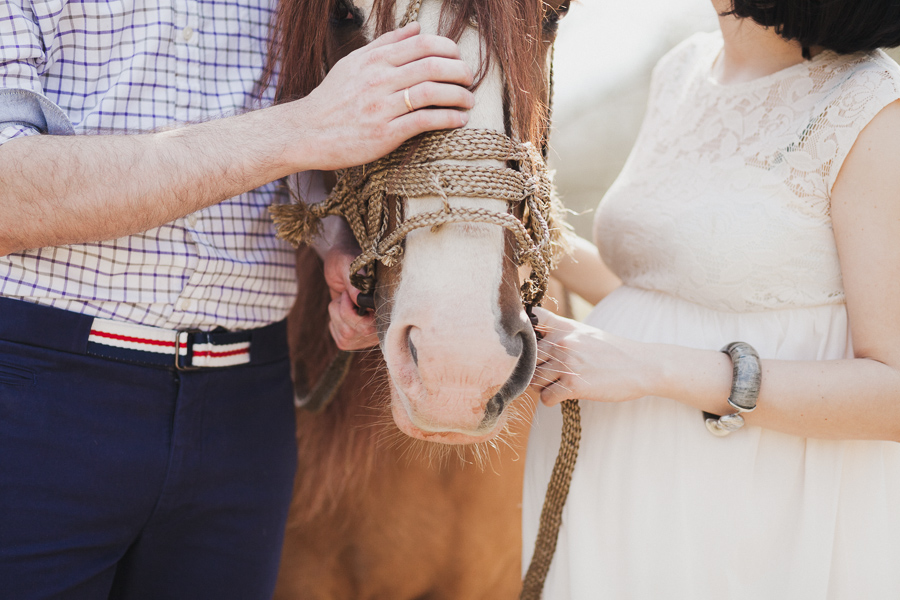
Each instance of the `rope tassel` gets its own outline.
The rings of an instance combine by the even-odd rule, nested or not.
[[[296,245],[303,241],[312,239],[319,234],[320,224],[320,217],[315,216],[307,204],[301,202],[287,205],[275,205],[268,208],[275,225],[279,237]]]

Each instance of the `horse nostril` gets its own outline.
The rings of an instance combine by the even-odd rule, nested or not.
[[[501,395],[498,393],[490,399],[485,408],[483,420],[482,422],[490,424],[494,423],[505,407],[506,403]]]
[[[535,368],[536,346],[536,340],[529,326],[522,329],[518,335],[522,345],[522,349],[514,371],[498,393],[488,401],[482,422],[482,427],[492,426],[505,408],[510,402],[524,392],[530,381]]]
[[[408,334],[407,339],[407,343],[409,351],[415,365],[418,366],[417,350],[410,336]]]

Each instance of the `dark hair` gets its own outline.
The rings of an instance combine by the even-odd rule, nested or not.
[[[900,0],[733,0],[732,10],[723,14],[752,19],[762,26],[771,27],[784,38],[800,42],[807,56],[809,47],[818,46],[843,54],[900,46]]]

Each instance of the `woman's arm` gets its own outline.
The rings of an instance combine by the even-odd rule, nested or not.
[[[832,193],[832,217],[845,288],[855,359],[824,361],[762,360],[762,382],[757,409],[744,417],[748,423],[804,437],[847,439],[876,439],[900,441],[900,164],[900,102],[894,102],[877,115],[861,133],[844,163]],[[731,383],[731,365],[727,356],[714,350],[697,350],[668,345],[639,343],[612,336],[594,328],[540,312],[539,318],[551,330],[539,346],[542,364],[536,372],[536,384],[544,388],[540,399],[550,405],[571,397],[603,401],[624,401],[648,395],[667,397],[717,415],[733,412],[726,402]]]
[[[552,274],[569,291],[578,295],[591,304],[596,304],[612,291],[621,285],[621,281],[604,263],[597,248],[589,241],[578,236],[571,236],[572,252],[563,258]]]

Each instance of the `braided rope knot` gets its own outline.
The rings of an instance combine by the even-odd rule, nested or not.
[[[565,225],[562,218],[563,210],[554,193],[550,175],[540,154],[531,143],[516,143],[507,136],[491,130],[458,129],[424,134],[405,143],[392,153],[372,163],[339,172],[337,183],[327,198],[318,204],[308,205],[302,202],[270,207],[279,236],[295,244],[310,242],[319,229],[321,219],[329,215],[341,215],[346,219],[362,251],[350,266],[351,282],[363,292],[371,293],[374,288],[374,265],[377,260],[390,268],[402,258],[404,240],[411,231],[427,227],[434,231],[449,223],[483,223],[499,225],[512,233],[517,245],[516,264],[529,264],[532,271],[520,289],[523,301],[528,306],[539,305],[547,288],[550,269],[564,252]],[[436,196],[443,200],[441,209],[404,218],[402,201],[390,201],[391,197],[412,198]],[[477,208],[451,207],[448,197],[477,197],[506,201],[508,212]],[[472,162],[477,160],[504,161],[505,167],[453,163],[444,161]],[[521,220],[510,212],[521,212]]]

